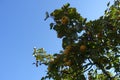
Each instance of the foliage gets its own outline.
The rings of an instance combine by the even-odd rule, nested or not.
[[[87,21],[87,18],[83,18],[77,11],[76,8],[70,7],[70,4],[68,3],[59,9],[55,9],[51,14],[47,14],[47,19],[48,17],[48,16],[53,18],[54,22],[50,24],[50,29],[55,30],[57,33],[57,37],[61,39],[62,39],[62,44],[63,50],[58,53],[53,55],[49,54],[46,54],[46,53],[43,48],[39,49],[34,48],[34,52],[33,55],[34,55],[36,59],[36,63],[34,63],[38,66],[39,62],[40,64],[44,64],[48,67],[47,70],[47,75],[40,80],[44,80],[48,78],[48,79],[61,80],[86,80],[87,78],[84,73],[88,73],[88,79],[91,80],[118,80],[120,76],[120,1],[116,0],[112,6],[109,6],[110,3],[107,4],[108,8],[105,10],[105,14],[98,19],[91,21]],[[111,70],[114,70],[114,73],[111,73]]]

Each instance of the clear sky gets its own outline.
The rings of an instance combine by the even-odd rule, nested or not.
[[[35,46],[38,48],[44,47],[43,48],[49,53],[58,53],[61,48],[61,40],[56,37],[56,32],[49,29],[49,23],[53,20],[51,19],[46,20],[48,21],[44,21],[46,11],[51,12],[55,9],[59,8],[64,4],[68,2],[70,3],[72,7],[76,7],[78,12],[81,13],[82,16],[88,18],[90,21],[91,19],[93,20],[98,18],[104,14],[104,10],[106,9],[106,5],[109,1],[113,2],[113,0],[50,0],[52,1],[48,0],[0,0],[0,80],[40,80],[40,78],[44,75],[45,75],[46,68],[45,66],[41,66],[37,68],[33,65],[31,64],[36,61],[32,55],[34,45]]]

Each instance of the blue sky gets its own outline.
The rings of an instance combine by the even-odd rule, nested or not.
[[[112,4],[113,0],[50,0],[52,1],[46,0],[0,0],[0,80],[40,80],[40,78],[44,75],[45,75],[46,68],[45,66],[41,66],[37,68],[33,65],[31,64],[36,61],[32,55],[34,45],[35,46],[38,48],[44,47],[43,48],[49,53],[54,53],[59,52],[60,49],[62,49],[61,44],[61,40],[56,37],[56,32],[49,29],[49,23],[53,20],[51,19],[46,20],[48,21],[44,21],[46,11],[51,12],[55,9],[59,8],[64,4],[68,2],[70,3],[72,7],[76,7],[78,12],[81,13],[82,16],[88,18],[89,20],[93,20],[98,18],[104,14],[104,10],[106,9],[106,5],[108,1],[111,1]]]

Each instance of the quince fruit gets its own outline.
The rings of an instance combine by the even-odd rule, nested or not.
[[[87,48],[85,45],[81,45],[80,47],[80,51],[83,52],[85,52]]]
[[[61,20],[61,23],[64,25],[68,24],[69,20],[70,19],[66,16],[63,16]]]

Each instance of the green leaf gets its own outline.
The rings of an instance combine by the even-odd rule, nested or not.
[[[108,8],[110,4],[110,0],[107,4]]]
[[[46,16],[44,20],[47,20],[49,18],[49,14],[50,13],[46,12]]]
[[[111,69],[111,66],[110,65],[106,67],[107,70]]]
[[[86,23],[87,19],[86,17],[83,21],[83,25]]]
[[[71,5],[68,3],[64,5],[66,8],[67,8]]]
[[[50,23],[50,29],[53,29],[54,25],[54,23]]]
[[[62,46],[64,50],[66,46],[69,45],[69,40],[67,38],[63,38],[62,42]]]

